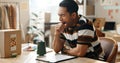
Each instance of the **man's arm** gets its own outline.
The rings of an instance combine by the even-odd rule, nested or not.
[[[64,50],[64,52],[70,55],[77,56],[85,56],[86,53],[88,48],[88,45],[85,45],[81,44],[83,45],[77,44],[77,47],[69,49],[70,50]]]
[[[59,23],[60,24],[56,25],[55,30],[53,42],[53,45],[52,45],[55,52],[58,53],[60,50],[61,52],[62,47],[63,49],[64,43],[65,41],[60,38],[60,35],[63,31],[65,27],[65,24]]]
[[[61,50],[64,46],[64,40],[60,39],[60,36],[59,35],[55,35],[54,37],[53,44],[53,48],[56,53],[58,53],[60,50],[61,52]]]

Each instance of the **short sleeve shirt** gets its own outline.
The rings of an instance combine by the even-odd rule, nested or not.
[[[100,42],[97,41],[98,37],[97,38],[96,32],[91,22],[87,20],[84,16],[80,15],[80,18],[78,22],[75,26],[71,27],[65,29],[63,33],[62,33],[60,38],[64,40],[68,43],[71,48],[77,47],[76,46],[77,44],[81,44],[88,45],[89,46],[86,54],[85,57],[91,58],[95,59],[104,60],[104,53],[100,45]]]

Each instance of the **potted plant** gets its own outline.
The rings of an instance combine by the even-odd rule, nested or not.
[[[27,28],[28,30],[27,34],[32,38],[30,39],[29,40],[34,41],[32,42],[36,44],[38,40],[39,41],[44,41],[44,33],[42,29],[40,27],[41,24],[44,24],[40,22],[41,18],[40,17],[37,13],[33,13],[32,11],[31,15],[30,24]],[[28,42],[29,42],[30,41],[28,41]]]

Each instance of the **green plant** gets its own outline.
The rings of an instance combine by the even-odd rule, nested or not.
[[[41,30],[40,25],[43,23],[40,23],[41,18],[39,16],[37,13],[33,13],[32,11],[30,19],[30,23],[28,27],[27,28],[28,32],[26,33],[32,35],[32,39],[33,38],[32,40],[35,44],[36,42],[34,41],[45,41],[40,37],[44,37],[44,33],[42,29]]]

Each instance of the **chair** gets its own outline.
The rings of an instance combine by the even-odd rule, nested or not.
[[[114,39],[106,37],[100,37],[99,40],[103,49],[105,53],[105,61],[111,63],[115,63],[116,58],[118,50],[118,45],[116,41]]]

